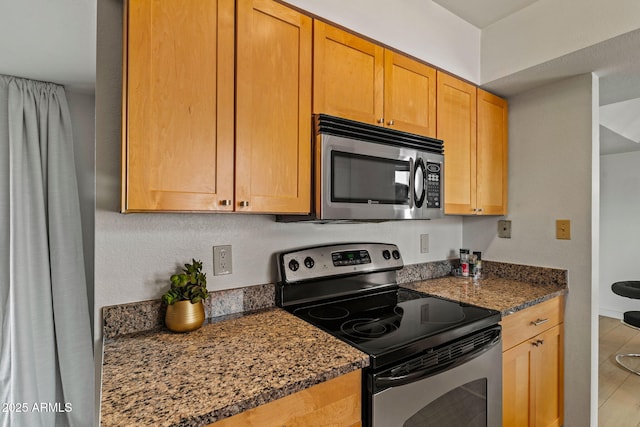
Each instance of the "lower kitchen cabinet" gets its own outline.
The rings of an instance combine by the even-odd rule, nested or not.
[[[563,424],[563,354],[562,298],[559,297],[506,317],[503,320],[503,426],[508,427],[514,426],[559,427]]]
[[[297,427],[330,426],[361,427],[361,371],[359,370],[316,385],[304,390],[209,425],[208,427]]]

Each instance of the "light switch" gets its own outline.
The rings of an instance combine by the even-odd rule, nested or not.
[[[563,220],[558,219],[560,220],[556,220],[556,239],[570,240],[571,239],[570,230],[570,220],[567,219]]]

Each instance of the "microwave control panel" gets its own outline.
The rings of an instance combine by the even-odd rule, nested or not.
[[[426,208],[441,208],[442,180],[442,167],[441,163],[429,162],[428,160],[426,163],[425,179],[426,195]]]

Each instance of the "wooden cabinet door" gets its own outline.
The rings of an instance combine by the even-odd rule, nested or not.
[[[480,214],[489,215],[503,215],[507,213],[508,180],[507,176],[508,162],[508,110],[507,101],[478,88],[477,151],[477,206]]]
[[[563,370],[563,325],[559,324],[503,352],[503,427],[520,427],[524,426],[541,427],[560,427],[563,423],[563,383],[564,379]]]
[[[247,0],[238,2],[237,26],[236,151],[235,174],[236,178],[235,211],[279,213],[306,213],[310,212],[311,171],[311,125],[312,19],[272,0]]]
[[[383,73],[384,49],[380,46],[325,23],[315,20],[314,25],[314,53],[313,112],[327,114],[372,124],[378,124],[383,118]]]
[[[563,423],[563,383],[564,379],[563,370],[563,328],[561,323],[537,336],[532,340],[538,344],[534,349],[533,353],[532,386],[534,422],[530,425],[537,427],[560,427]]]
[[[503,427],[519,427],[528,426],[530,421],[530,396],[531,384],[530,380],[531,360],[531,344],[527,341],[508,350],[503,353]]]
[[[476,87],[444,73],[438,71],[437,76],[437,138],[444,140],[444,166],[445,182],[444,209],[446,214],[459,214],[468,215],[475,214],[476,204]]]
[[[361,391],[362,387],[360,371],[355,371],[313,386],[309,388],[246,411],[236,415],[208,425],[207,427],[279,427],[332,426],[359,427],[361,423]]]
[[[233,0],[192,0],[188,2],[149,0],[129,0],[126,6],[125,21],[123,97],[122,212],[233,209],[222,205],[223,201],[233,199],[233,166],[234,4]]]
[[[405,56],[389,50],[384,50],[384,112],[385,126],[394,129],[430,137],[436,137],[436,70],[426,65]]]

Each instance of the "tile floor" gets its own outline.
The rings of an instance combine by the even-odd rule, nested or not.
[[[619,366],[615,360],[615,355],[619,353],[640,353],[640,331],[624,325],[617,319],[600,316],[599,323],[599,427],[640,427],[640,375],[633,374]]]

